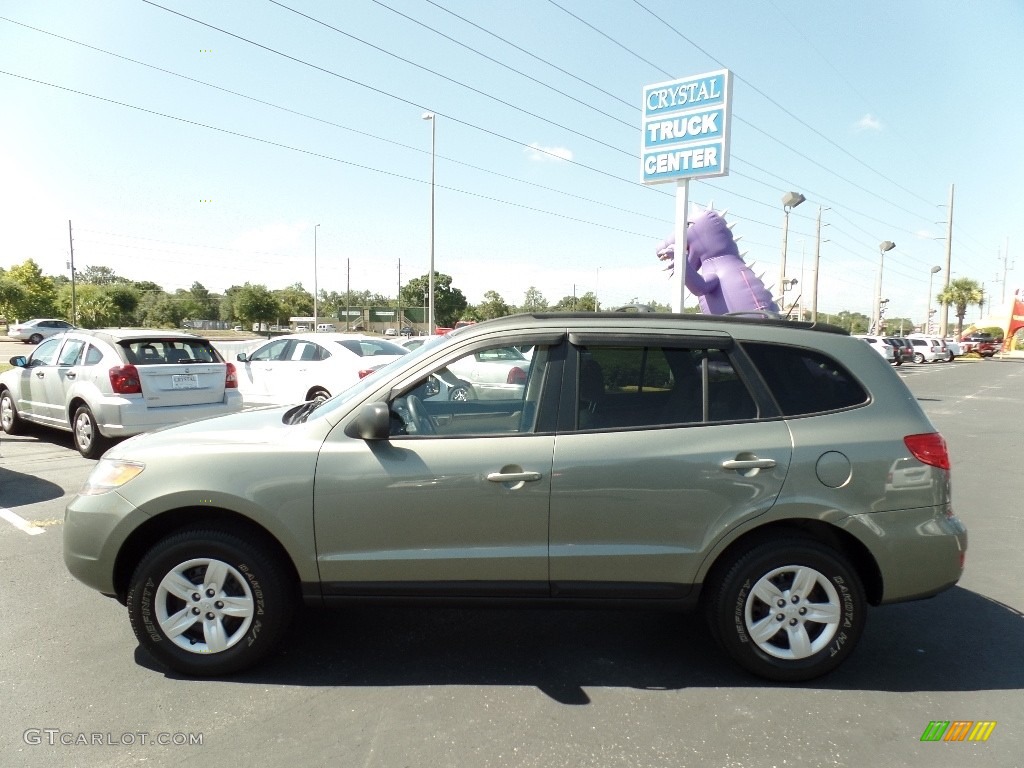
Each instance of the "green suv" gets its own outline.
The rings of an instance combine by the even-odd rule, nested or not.
[[[773,680],[800,681],[831,671],[852,652],[865,626],[868,606],[929,597],[957,583],[964,565],[966,530],[951,508],[949,455],[943,440],[892,368],[872,348],[835,327],[751,317],[605,313],[516,315],[459,329],[380,369],[332,399],[227,415],[129,439],[107,452],[66,512],[64,558],[74,577],[125,604],[138,642],[163,664],[186,675],[223,675],[247,668],[285,641],[295,607],[373,600],[463,600],[468,604],[636,605],[701,610],[724,650],[749,671]],[[459,362],[511,347],[528,351],[525,374],[500,397],[450,396]]]

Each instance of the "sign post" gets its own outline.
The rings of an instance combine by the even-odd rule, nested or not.
[[[730,70],[720,70],[647,86],[643,88],[642,124],[642,177],[644,185],[677,181],[674,259],[671,306],[673,312],[681,312],[685,302],[685,284],[686,234],[688,211],[688,183],[690,179],[728,175],[728,169],[732,95]]]

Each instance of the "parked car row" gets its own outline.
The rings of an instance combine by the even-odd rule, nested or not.
[[[897,366],[905,362],[921,363],[943,361],[951,362],[961,354],[959,345],[949,340],[915,335],[903,337],[884,337],[859,334],[855,337],[863,340],[889,362]]]

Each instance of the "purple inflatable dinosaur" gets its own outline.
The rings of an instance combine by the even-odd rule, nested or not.
[[[709,208],[689,222],[687,232],[687,258],[685,262],[684,282],[687,289],[698,297],[701,311],[706,314],[725,314],[731,312],[758,311],[779,312],[779,308],[762,282],[743,260],[731,232],[721,216]],[[674,269],[674,237],[662,242],[657,251],[658,258],[664,261],[672,260]]]

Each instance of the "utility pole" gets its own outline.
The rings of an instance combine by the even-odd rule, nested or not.
[[[1001,302],[1005,303],[1006,284],[1008,275],[1008,270],[1013,268],[1013,264],[1008,264],[1009,257],[1008,254],[1008,235],[1005,241],[1005,248],[1001,257],[1000,258],[1003,263],[1002,293]]]
[[[401,335],[401,330],[404,325],[401,312],[401,259],[398,257],[398,290],[396,304],[397,326],[400,337]]]
[[[814,261],[814,273],[812,291],[811,322],[817,322],[817,317],[818,291],[819,285],[820,250],[821,242],[821,226],[822,206],[819,206],[816,227],[816,243]]]
[[[347,272],[346,281],[346,333],[349,329],[350,317],[350,258],[346,258],[346,274]]]
[[[949,286],[951,273],[951,253],[953,218],[954,195],[955,185],[951,184],[949,196],[947,222],[946,245],[945,278],[943,293],[944,295]],[[940,339],[948,337],[948,312],[949,306],[947,302],[943,301],[941,307],[939,334]]]
[[[73,325],[77,326],[77,313],[76,290],[76,281],[73,251],[72,226],[71,220],[69,220],[69,237],[70,259],[69,265],[71,274],[72,298],[72,316],[71,321]]]

